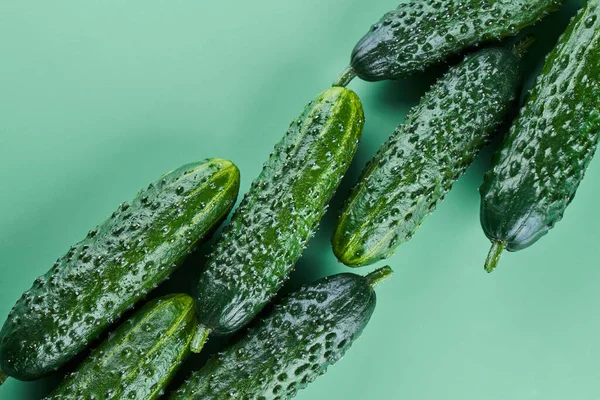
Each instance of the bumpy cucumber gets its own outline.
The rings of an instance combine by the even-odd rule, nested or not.
[[[195,245],[216,227],[234,205],[239,186],[239,171],[230,161],[213,159],[186,165],[165,175],[140,193],[132,201],[122,204],[110,218],[89,233],[85,239],[72,247],[66,254],[58,259],[50,271],[36,280],[33,285],[14,306],[0,333],[0,368],[4,373],[21,380],[33,380],[54,371],[82,350],[115,320],[172,272]]]
[[[326,278],[305,286],[284,299],[242,339],[217,357],[213,358],[172,395],[172,400],[195,399],[209,400],[232,399],[289,399],[319,376],[325,373],[328,367],[340,359],[367,325],[376,305],[376,295],[372,287],[392,273],[390,267],[385,267],[365,277],[347,273]]]
[[[600,130],[600,0],[589,0],[586,5],[573,20],[559,41],[557,47],[550,53],[521,113],[493,160],[493,165],[481,189],[481,220],[484,231],[493,244],[485,266],[488,273],[495,269],[503,249],[516,251],[529,247],[549,231],[563,216],[565,210],[572,200],[597,147]]]
[[[351,64],[336,84],[344,86],[356,75],[365,80],[372,81],[403,78],[446,59],[450,56],[479,43],[494,41],[518,33],[521,29],[538,21],[547,14],[559,8],[563,0],[412,0],[400,4],[396,10],[386,13],[357,44],[352,54]]]
[[[93,399],[128,399],[151,400],[159,397],[189,353],[189,346],[197,325],[195,316],[194,301],[190,296],[180,294],[163,297],[150,302],[134,314],[132,318],[122,325],[104,342],[45,399],[50,400]]]
[[[528,40],[517,47],[514,53],[503,47],[487,48],[467,56],[463,62],[451,68],[448,73],[435,84],[416,107],[409,113],[404,124],[400,126],[369,163],[344,206],[334,231],[332,242],[334,252],[340,261],[353,267],[368,265],[393,254],[399,245],[410,239],[426,217],[444,197],[506,117],[518,92],[520,79],[518,59],[529,44]]]
[[[224,334],[238,330],[251,320],[269,301],[285,281],[317,227],[333,194],[347,169],[357,149],[364,121],[362,106],[356,93],[344,88],[332,88],[323,92],[305,108],[300,117],[293,121],[285,137],[275,148],[259,177],[255,180],[216,246],[199,280],[197,306],[200,329],[192,350],[198,352],[207,333]]]

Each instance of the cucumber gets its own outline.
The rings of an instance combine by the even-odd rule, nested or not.
[[[458,178],[472,162],[480,150],[490,139],[511,109],[520,85],[519,59],[530,44],[529,39],[519,45],[512,51],[504,47],[487,48],[467,56],[463,62],[451,68],[425,95],[418,106],[412,109],[406,119],[368,164],[345,204],[334,229],[332,244],[335,255],[344,264],[354,267],[369,265],[392,255],[401,244],[411,239],[424,220],[444,197]]]
[[[542,71],[519,116],[494,158],[492,167],[481,188],[481,220],[483,229],[493,245],[486,263],[486,269],[489,273],[495,269],[503,250],[518,251],[533,245],[562,219],[565,210],[572,200],[596,149],[600,132],[600,0],[588,0],[587,4],[572,21],[555,48],[548,56]]]
[[[404,78],[461,52],[466,48],[517,34],[522,29],[538,21],[548,14],[560,8],[562,0],[412,0],[400,4],[396,9],[385,14],[356,45],[351,55],[351,64],[338,80],[335,85],[346,86],[357,74],[362,80],[373,81]]]
[[[36,280],[33,285],[17,302],[0,332],[0,369],[6,374],[21,380],[34,380],[55,371],[83,349],[110,325],[159,283],[167,278],[199,241],[214,229],[227,214],[235,202],[239,185],[239,171],[230,161],[213,159],[186,165],[167,174],[144,190],[134,200],[122,204],[109,219],[88,233],[87,237],[58,259],[50,271]]]
[[[216,357],[211,359],[169,398],[173,400],[195,399],[210,400],[233,399],[289,399],[327,370],[328,366],[338,361],[360,335],[370,319],[376,304],[376,295],[372,287],[393,273],[389,267],[385,267],[365,277],[353,274],[345,273],[326,278],[301,288],[284,299],[242,339]]]
[[[344,88],[331,88],[321,93],[304,110],[300,117],[293,121],[287,133],[274,151],[234,214],[230,224],[225,229],[200,277],[198,285],[197,308],[199,323],[198,335],[191,348],[197,353],[210,332],[220,335],[234,332],[245,325],[268,303],[285,281],[308,242],[316,230],[329,202],[355,154],[362,132],[364,117],[360,100],[354,92]]]
[[[123,324],[84,361],[62,381],[59,386],[45,400],[92,399],[129,399],[150,400],[159,398],[178,369],[189,354],[189,345],[195,331],[196,323],[193,298],[183,294],[176,294],[153,300],[147,304]]]

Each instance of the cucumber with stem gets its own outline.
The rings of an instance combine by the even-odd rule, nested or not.
[[[390,267],[384,267],[364,277],[354,274],[345,273],[325,278],[303,287],[289,295],[276,305],[268,315],[254,326],[246,336],[219,355],[211,359],[169,398],[173,400],[269,399],[289,399],[315,379],[326,372],[328,367],[338,361],[361,334],[372,316],[376,303],[374,287],[392,274]]]
[[[247,324],[271,299],[285,282],[318,226],[329,202],[351,162],[361,138],[364,116],[360,100],[355,93],[345,88],[330,88],[318,95],[292,123],[288,131],[267,162],[234,214],[229,225],[216,245],[199,279],[197,301],[199,329],[192,351],[199,352],[210,332],[219,335],[234,332]]]
[[[508,36],[513,36],[526,27],[535,23],[548,14],[560,8],[564,0],[411,0],[401,3],[396,9],[385,14],[356,45],[352,53],[350,66],[344,71],[334,84],[336,86],[345,86],[356,76],[367,81],[374,81],[404,78],[440,62],[473,46],[483,43],[497,41]]]
[[[588,0],[560,38],[556,47],[548,56],[542,71],[509,133],[493,158],[492,166],[481,188],[481,221],[484,232],[493,244],[484,268],[489,272],[495,269],[504,250],[515,252],[532,246],[561,220],[566,209],[573,199],[596,149],[600,133],[600,0]]]
[[[505,47],[491,47],[470,54],[460,63],[449,70],[425,95],[418,106],[411,110],[405,120],[369,163],[345,204],[334,229],[332,244],[335,255],[344,264],[354,267],[369,265],[392,255],[401,244],[411,239],[424,220],[435,208],[509,115],[520,86],[519,60],[532,43],[533,39],[526,39],[511,50]]]

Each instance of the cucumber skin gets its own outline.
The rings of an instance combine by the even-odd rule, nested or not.
[[[186,165],[165,175],[130,202],[124,204],[106,221],[88,234],[86,238],[71,248],[67,254],[59,258],[52,269],[34,282],[33,286],[17,302],[0,332],[0,369],[12,377],[22,380],[34,380],[55,371],[83,349],[127,310],[144,297],[146,293],[170,275],[202,238],[217,226],[234,205],[239,185],[239,171],[230,161],[214,159]]]
[[[529,247],[547,233],[562,217],[565,210],[572,200],[596,149],[600,132],[600,0],[589,0],[585,9],[580,11],[560,39],[557,46],[548,56],[542,71],[529,95],[525,105],[505,140],[494,156],[492,166],[481,188],[481,224],[488,238],[494,242],[502,243],[507,250],[516,251]]]
[[[358,96],[346,88],[331,88],[319,94],[304,110],[300,117],[292,123],[287,133],[274,151],[234,214],[211,255],[198,283],[197,311],[199,323],[217,334],[231,333],[246,325],[270,300],[284,283],[308,242],[316,230],[329,202],[356,152],[364,123],[364,115]]]
[[[515,35],[522,29],[538,21],[561,6],[564,0],[445,0],[414,0],[399,4],[398,9],[386,13],[357,44],[352,52],[351,65],[353,70],[362,80],[373,81],[404,78],[442,61],[452,55],[457,54],[469,47]]]
[[[341,358],[368,323],[376,304],[376,294],[365,278],[354,274],[346,273],[323,279],[301,288],[284,299],[243,338],[218,356],[213,358],[169,398],[173,400],[194,399],[210,400],[233,399],[287,399],[295,396],[296,392],[326,372],[327,368]]]
[[[179,294],[167,296],[151,301],[133,315],[131,319],[124,323],[81,364],[61,382],[58,386],[45,400],[60,400],[100,398],[152,400],[158,399],[180,366],[190,353],[189,346],[197,325],[193,299],[188,295]]]
[[[472,162],[481,149],[486,145],[511,110],[520,86],[519,60],[511,51],[503,47],[495,47],[481,50],[466,57],[463,62],[453,67],[431,88],[418,105],[410,111],[404,123],[400,126],[369,163],[345,204],[335,227],[332,242],[334,252],[339,260],[349,266],[355,267],[369,265],[392,255],[401,244],[409,240],[424,220],[444,197],[458,178]]]

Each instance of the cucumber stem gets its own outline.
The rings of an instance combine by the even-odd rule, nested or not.
[[[337,87],[345,87],[357,76],[355,71],[353,70],[352,66],[348,66],[333,84],[332,86]]]
[[[376,270],[365,276],[365,278],[370,286],[374,288],[379,284],[389,278],[393,275],[393,271],[390,266],[386,266]]]
[[[9,376],[0,369],[0,386],[4,383]]]
[[[190,344],[190,348],[193,353],[200,353],[204,346],[212,330],[201,324],[200,323],[197,327],[191,342]]]
[[[493,241],[492,246],[485,263],[485,270],[489,273],[493,272],[497,267],[499,261],[506,245],[503,242]]]
[[[516,43],[513,47],[512,51],[515,57],[519,60],[521,60],[527,53],[531,47],[536,41],[536,38],[533,36],[527,36],[526,38]]]

